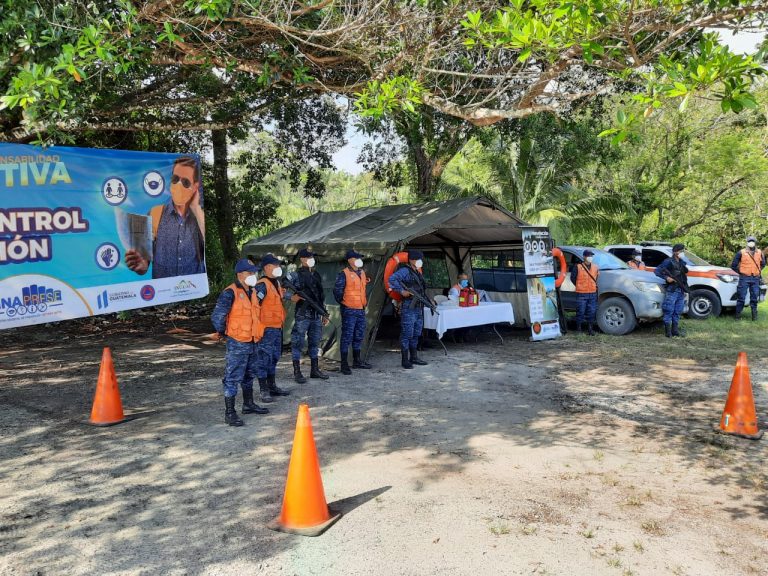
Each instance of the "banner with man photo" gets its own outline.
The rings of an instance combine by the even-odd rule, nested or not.
[[[209,294],[205,260],[205,223],[199,156],[193,155],[63,147],[42,148],[26,145],[0,143],[0,329],[64,320],[198,298]]]
[[[554,259],[552,253],[553,244],[549,231],[546,227],[523,227],[522,232],[524,262],[526,277],[532,340],[542,340],[556,338],[561,335],[559,320],[558,302],[555,285]]]

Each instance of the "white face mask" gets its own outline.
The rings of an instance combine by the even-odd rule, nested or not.
[[[416,268],[422,268],[423,266],[423,261],[420,259],[415,261]]]
[[[634,258],[634,260],[639,262],[640,260],[641,262],[641,255],[635,255]]]
[[[586,262],[588,263],[592,263],[593,259],[593,257],[591,256],[587,256],[585,259]]]
[[[752,248],[754,248],[756,244],[754,243],[756,242],[749,241],[751,242],[747,242],[747,247]]]
[[[358,258],[354,262],[354,266],[358,268],[362,268],[364,264],[363,260]]]
[[[258,280],[257,276],[255,275],[248,275],[245,280],[245,284],[251,287],[253,287],[257,284]]]
[[[309,268],[311,268],[315,266],[315,259],[313,258],[309,258],[306,263]]]
[[[281,277],[283,272],[281,267],[275,267],[272,272],[272,276],[273,278],[277,278]]]

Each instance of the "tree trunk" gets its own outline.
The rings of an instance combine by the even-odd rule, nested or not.
[[[239,251],[234,239],[232,203],[229,191],[228,170],[228,154],[226,134],[226,130],[212,130],[213,156],[214,160],[213,173],[214,189],[216,200],[216,219],[222,250],[225,260],[233,262],[239,257]]]
[[[428,201],[432,199],[433,181],[433,161],[427,154],[423,147],[419,146],[415,146],[413,150],[416,170],[416,192],[418,200]]]

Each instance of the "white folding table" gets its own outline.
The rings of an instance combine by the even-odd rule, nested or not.
[[[503,343],[503,338],[495,327],[495,323],[507,323],[514,324],[514,312],[510,302],[480,302],[478,306],[469,307],[447,306],[437,306],[437,314],[433,314],[429,308],[424,308],[424,328],[435,330],[447,356],[447,350],[442,340],[443,336],[447,330],[452,329],[491,324],[494,330]]]

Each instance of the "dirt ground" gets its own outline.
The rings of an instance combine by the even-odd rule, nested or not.
[[[300,385],[290,382],[290,356],[283,355],[277,380],[294,392],[273,404],[268,416],[245,415],[244,428],[224,426],[221,388],[224,349],[203,339],[210,326],[204,318],[135,324],[103,320],[0,333],[0,575],[253,574],[276,575],[658,575],[768,574],[768,438],[755,442],[712,433],[726,398],[734,363],[697,362],[655,349],[659,329],[644,329],[627,337],[637,342],[633,354],[616,353],[610,337],[568,336],[558,341],[530,343],[523,333],[506,332],[504,345],[490,332],[472,344],[448,344],[450,356],[433,347],[422,354],[430,366],[403,371],[392,341],[379,341],[370,359],[375,369]],[[270,532],[265,525],[279,513],[298,404],[309,403],[328,501],[345,513],[341,520],[318,539]],[[112,346],[124,406],[134,419],[115,427],[96,428],[86,425],[103,345]],[[766,424],[768,362],[752,354],[749,364],[762,428]],[[190,332],[166,334],[174,326]]]

